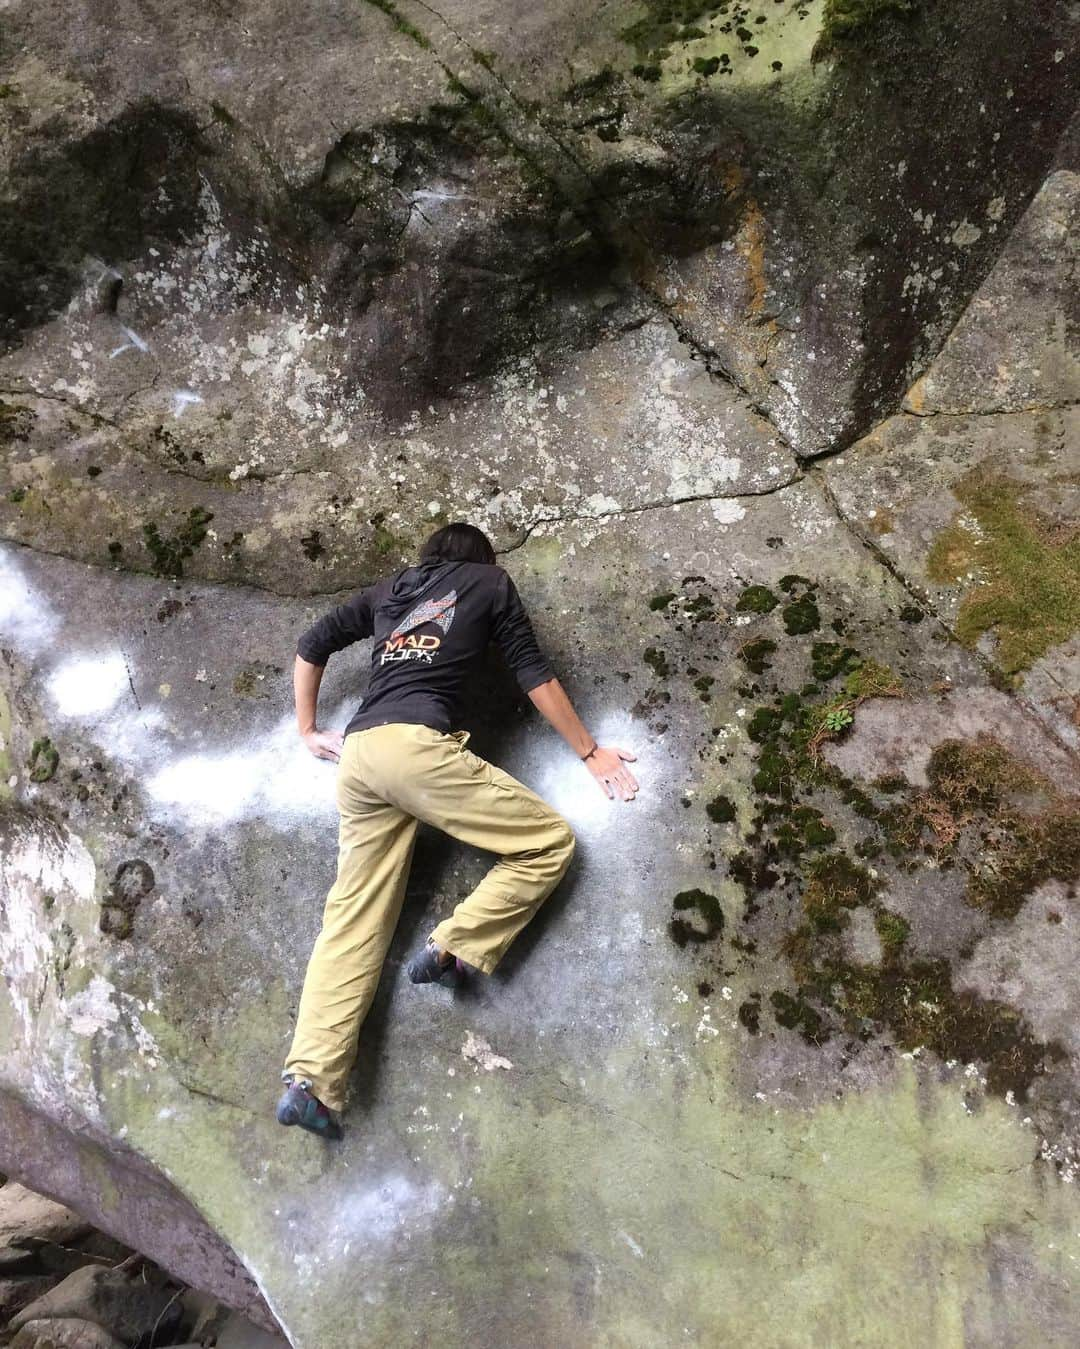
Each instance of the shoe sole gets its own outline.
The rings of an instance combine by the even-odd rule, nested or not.
[[[344,1136],[341,1126],[334,1123],[329,1124],[324,1130],[304,1123],[298,1112],[291,1106],[279,1106],[276,1112],[277,1123],[285,1127],[297,1127],[318,1137],[332,1141],[338,1141]]]

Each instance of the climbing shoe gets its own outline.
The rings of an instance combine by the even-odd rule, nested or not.
[[[290,1075],[282,1075],[287,1088],[277,1104],[276,1117],[278,1122],[285,1126],[298,1126],[328,1140],[339,1140],[342,1136],[342,1130],[330,1111],[311,1091],[311,1082],[303,1079],[298,1080]]]
[[[462,976],[469,968],[457,958],[452,958],[446,965],[440,962],[438,949],[434,942],[429,940],[421,951],[411,958],[406,967],[409,979],[415,984],[432,983],[441,983],[448,986],[456,986]]]

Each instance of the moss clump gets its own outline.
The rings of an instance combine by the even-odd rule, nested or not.
[[[28,439],[36,419],[36,415],[32,408],[19,404],[10,403],[0,399],[0,443],[24,442]]]
[[[668,606],[676,597],[674,592],[666,592],[655,596],[649,601],[649,608],[653,611],[659,611],[667,608]]]
[[[761,585],[750,585],[741,592],[735,606],[736,612],[764,614],[771,612],[779,602],[778,597],[766,587]]]
[[[696,913],[705,926],[697,927],[689,919],[681,916],[673,917],[669,924],[669,932],[673,941],[681,948],[689,944],[703,944],[720,936],[724,929],[725,917],[719,900],[716,896],[697,888],[681,892],[674,897],[672,907],[676,915]]]
[[[916,10],[915,0],[825,0],[820,33],[812,54],[815,60],[852,42],[886,16],[909,18]]]
[[[703,0],[646,0],[646,12],[643,17],[620,31],[619,36],[625,42],[633,46],[638,56],[663,58],[668,47],[674,42],[692,40],[686,33],[702,30],[695,29],[696,21],[710,11],[710,5]]]
[[[408,543],[393,533],[385,524],[386,517],[384,512],[378,512],[369,519],[373,530],[372,542],[374,551],[378,558],[384,558],[395,554],[404,555],[408,550]],[[319,552],[325,551],[320,542]]]
[[[873,698],[898,697],[902,695],[903,689],[899,679],[889,667],[872,660],[864,660],[845,678],[844,688],[849,697],[859,702]]]
[[[854,648],[831,642],[814,642],[811,649],[811,668],[814,679],[824,683],[841,674],[849,674],[859,662],[859,654]]]
[[[835,842],[835,832],[815,807],[799,806],[786,810],[782,809],[776,812],[781,818],[781,822],[776,828],[774,845],[777,854],[799,858],[807,848],[818,848],[828,846]]]
[[[685,613],[695,626],[699,623],[706,621],[714,621],[716,617],[715,605],[711,597],[700,592],[694,599],[686,601]]]
[[[653,671],[658,678],[667,678],[671,673],[671,668],[668,664],[665,651],[650,646],[643,651],[643,660]]]
[[[197,506],[191,509],[170,538],[163,537],[156,523],[151,522],[143,525],[142,534],[152,560],[152,569],[156,575],[180,578],[183,574],[183,563],[206,538],[213,513]]]
[[[835,842],[836,832],[824,819],[820,811],[812,807],[804,806],[793,809],[789,820],[801,829],[802,835],[808,847],[814,848],[828,846]]]
[[[1018,912],[1025,899],[1036,887],[1052,880],[1071,882],[1080,877],[1080,806],[1060,805],[1038,816],[1012,810],[1004,812],[996,820],[996,828],[982,836],[982,849],[972,861],[966,893],[967,902],[989,911],[995,917],[1012,917]]]
[[[825,1043],[830,1037],[831,1032],[824,1022],[819,1012],[804,999],[795,997],[781,990],[776,990],[769,997],[777,1023],[786,1029],[798,1029],[806,1041],[818,1045]]]
[[[26,498],[28,493],[26,488],[21,486],[11,490],[8,495],[8,499],[10,503],[17,505],[21,504]]]
[[[722,795],[718,795],[709,802],[706,807],[706,813],[711,821],[718,823],[727,823],[736,820],[736,807],[729,797]]]
[[[836,852],[816,859],[810,863],[807,874],[809,879],[802,896],[803,908],[812,924],[819,930],[838,930],[848,923],[847,910],[869,903],[877,891],[877,883],[867,870],[854,862],[844,853]]]
[[[747,733],[749,738],[756,743],[762,743],[771,738],[781,725],[784,719],[781,711],[775,708],[764,706],[756,708],[747,726]]]
[[[744,642],[738,649],[738,654],[751,672],[759,675],[764,673],[771,668],[770,658],[777,649],[777,643],[769,638],[757,637]]]
[[[832,1004],[848,1030],[857,1033],[871,1026],[888,1028],[900,1048],[909,1052],[923,1047],[945,1060],[985,1063],[988,1089],[999,1095],[1011,1091],[1019,1101],[1025,1100],[1032,1082],[1046,1071],[1049,1064],[1066,1058],[1066,1051],[1058,1043],[1037,1041],[1022,1014],[1006,1004],[955,988],[947,960],[918,960],[906,962],[898,958],[879,969],[825,960],[813,973],[818,988],[828,981]]]
[[[976,521],[977,531],[962,526],[959,517],[934,540],[926,571],[933,581],[955,584],[976,570],[980,577],[962,599],[955,626],[959,640],[972,647],[988,632],[996,638],[996,660],[1006,674],[1015,675],[1028,668],[1051,648],[1067,640],[1080,626],[1080,528],[1059,525],[1040,514],[1025,501],[1029,488],[1005,476],[978,469],[966,475],[952,489],[967,515]]]
[[[968,873],[966,900],[1000,918],[1014,917],[1033,888],[1050,880],[1070,882],[1080,876],[1080,801],[1062,796],[1047,778],[1009,753],[999,742],[985,736],[972,741],[948,740],[934,749],[927,766],[928,788],[914,797],[899,817],[898,836],[912,848],[928,835],[939,858],[962,864]],[[1017,799],[1026,796],[1042,797],[1047,807],[1037,811]]]
[[[37,783],[43,783],[52,779],[57,770],[59,762],[59,753],[48,736],[37,738],[32,744],[28,764],[30,780]]]
[[[715,682],[714,677],[707,675],[702,675],[692,681],[695,688],[701,701],[707,703],[711,701],[711,689]]]
[[[934,795],[947,803],[958,822],[975,810],[990,811],[1000,805],[1004,793],[1013,788],[1032,790],[1040,780],[1035,771],[1017,760],[997,741],[985,735],[973,741],[949,740],[941,743],[932,751],[926,770],[928,782]]]
[[[326,551],[321,539],[320,530],[313,530],[310,534],[300,538],[300,546],[306,558],[312,562],[317,561]]]
[[[781,612],[785,627],[789,635],[801,635],[820,629],[820,614],[812,593],[807,593],[785,605]]]
[[[905,945],[910,934],[910,925],[905,918],[886,909],[880,909],[875,916],[875,926],[882,945],[883,953],[887,960],[895,956]]]

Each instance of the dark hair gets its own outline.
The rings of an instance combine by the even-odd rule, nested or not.
[[[469,561],[494,565],[496,558],[495,550],[490,540],[478,527],[462,522],[454,522],[439,529],[428,538],[421,550],[421,560],[436,558],[448,561]]]

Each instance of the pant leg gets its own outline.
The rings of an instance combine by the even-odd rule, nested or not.
[[[438,945],[487,974],[494,969],[510,944],[564,875],[574,851],[575,838],[567,822],[538,796],[508,774],[465,749],[463,735],[445,735],[426,727],[400,725],[371,731],[364,747],[393,766],[383,769],[380,790],[406,812],[471,845],[499,854],[501,858],[475,889],[430,935]],[[387,744],[383,751],[378,731],[391,733],[382,738]]]
[[[337,794],[340,817],[337,878],[326,899],[322,927],[309,960],[295,1032],[284,1070],[311,1081],[315,1093],[331,1110],[343,1109],[347,1077],[355,1059],[359,1030],[371,1004],[402,906],[418,821],[399,807],[380,800],[363,778],[352,735],[345,740],[338,770]]]

